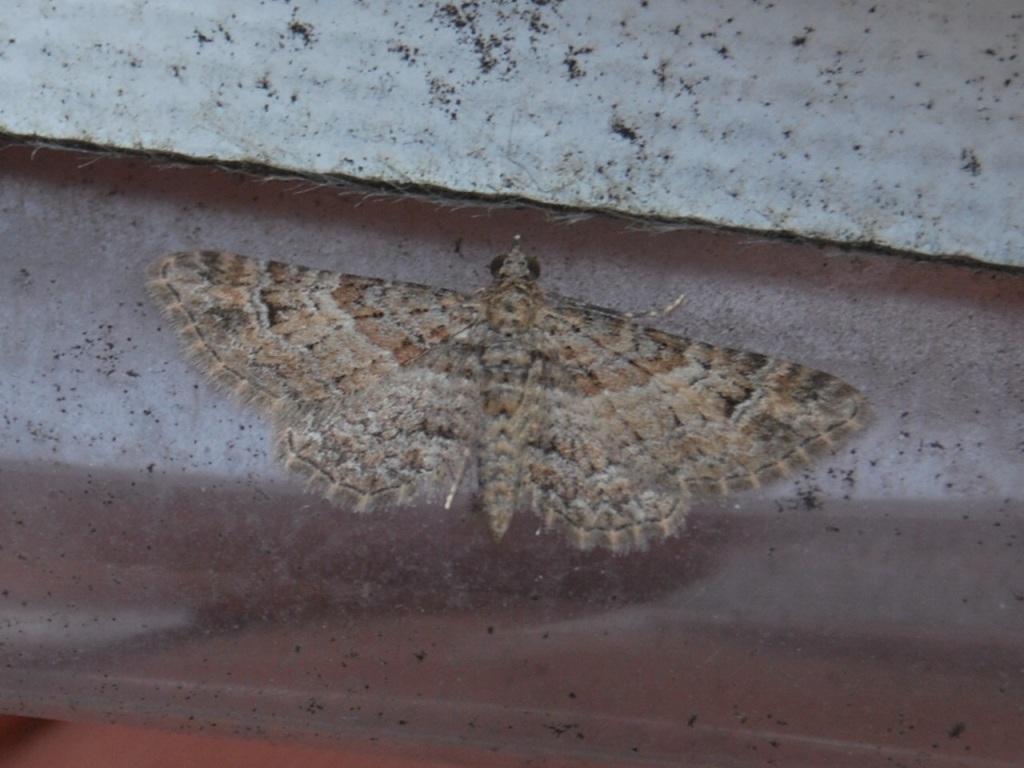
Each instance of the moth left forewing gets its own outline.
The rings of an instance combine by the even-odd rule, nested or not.
[[[244,404],[279,410],[288,402],[317,402],[350,392],[362,391],[415,357],[446,340],[456,330],[472,323],[478,309],[461,294],[443,289],[341,274],[219,252],[174,253],[153,265],[149,275],[148,289],[178,330],[194,363]]]
[[[474,456],[482,420],[479,392],[479,357],[472,343],[482,310],[476,296],[402,282],[368,281],[362,284],[346,283],[331,295],[350,318],[354,330],[374,348],[373,354],[388,356],[387,374],[367,382],[343,398],[333,398],[329,407],[300,421],[281,419],[279,450],[286,465],[308,476],[315,487],[335,503],[362,511],[397,505],[412,498],[434,498],[449,492],[460,482]]]
[[[454,475],[465,454],[464,444],[473,444],[480,417],[472,413],[474,392],[465,375],[451,375],[463,360],[454,341],[477,323],[480,302],[455,292],[420,285],[352,276],[217,252],[176,253],[154,264],[150,271],[148,289],[174,323],[195,365],[243,404],[266,410],[274,421],[278,457],[290,468],[306,476],[314,487],[336,503],[363,510],[398,503]]]

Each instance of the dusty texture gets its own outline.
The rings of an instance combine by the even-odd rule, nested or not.
[[[573,544],[586,550],[596,545],[627,553],[681,528],[690,496],[752,487],[778,477],[861,426],[867,409],[859,392],[830,374],[748,352],[724,349],[646,328],[624,315],[541,290],[538,264],[517,247],[492,262],[493,283],[469,296],[433,287],[336,274],[217,252],[179,253],[167,257],[151,267],[149,288],[183,337],[192,361],[243,403],[268,413],[275,426],[278,455],[287,466],[308,476],[314,487],[333,501],[362,511],[400,502],[419,492],[450,493],[475,464],[480,503],[495,535],[501,537],[517,509],[532,507],[549,526],[562,529]]]

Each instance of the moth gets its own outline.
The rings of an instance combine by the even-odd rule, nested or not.
[[[447,505],[470,468],[476,476],[478,505],[496,538],[506,533],[515,512],[530,510],[580,548],[605,547],[619,553],[642,549],[682,527],[691,498],[754,487],[779,477],[840,442],[864,423],[868,406],[858,390],[828,373],[754,353],[723,348],[652,329],[629,316],[542,289],[538,262],[517,244],[491,262],[491,283],[470,294],[415,284],[347,275],[213,251],[174,253],[150,268],[148,290],[179,332],[192,362],[237,401],[266,415],[273,423],[277,457],[333,502],[362,512],[401,503],[416,495],[447,495]]]

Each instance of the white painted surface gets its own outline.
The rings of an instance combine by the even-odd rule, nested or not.
[[[521,198],[559,206],[876,244],[928,254],[960,256],[1023,265],[1021,115],[1021,6],[1001,1],[902,3],[889,0],[816,5],[793,0],[759,4],[741,0],[681,4],[673,0],[592,4],[581,0],[540,3],[273,3],[67,0],[58,4],[11,0],[0,26],[0,131],[227,161],[255,162],[295,173],[415,186],[462,194]]]

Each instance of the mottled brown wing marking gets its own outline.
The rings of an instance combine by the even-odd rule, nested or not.
[[[547,426],[529,447],[535,506],[548,524],[563,528],[577,545],[586,548],[598,544],[620,551],[645,547],[649,539],[665,536],[682,525],[689,496],[748,488],[779,476],[859,427],[867,409],[858,391],[829,374],[747,352],[719,348],[635,325],[628,318],[562,297],[551,297],[553,305],[540,324],[559,343],[559,356],[543,408]]]
[[[356,330],[377,347],[391,353],[399,364],[405,364],[478,321],[480,314],[480,307],[466,296],[454,292],[406,283],[378,281],[348,277],[346,283],[333,291],[333,297],[338,307],[352,316]]]
[[[243,403],[271,411],[279,456],[287,466],[306,475],[319,490],[337,502],[368,510],[388,500],[399,500],[443,476],[453,476],[458,463],[466,460],[462,445],[473,442],[480,418],[468,379],[423,371],[438,357],[451,367],[460,355],[457,350],[438,356],[430,353],[477,320],[479,309],[472,299],[446,290],[336,274],[273,262],[264,262],[226,253],[202,252],[173,254],[151,267],[149,288],[183,338],[193,362]]]
[[[308,476],[313,486],[332,501],[364,512],[403,501],[419,493],[447,487],[461,472],[466,458],[463,446],[474,444],[482,417],[474,382],[425,370],[399,369],[389,376],[385,385],[374,387],[349,399],[343,404],[326,404],[294,413],[279,421],[276,435],[278,455],[287,467]]]
[[[581,373],[573,378],[572,385],[588,396],[609,390],[616,391],[647,382],[651,375],[673,368],[677,365],[678,344],[685,340],[654,330],[645,329],[646,335],[637,335],[640,327],[625,315],[548,292],[551,304],[539,319],[539,325],[551,339],[557,350],[557,358],[564,368]]]
[[[474,321],[476,309],[459,294],[446,290],[331,273],[273,262],[263,262],[223,252],[176,253],[157,262],[150,270],[149,288],[185,341],[192,361],[243,402],[266,407],[278,407],[281,401],[319,402],[347,392],[361,391]],[[382,296],[398,297],[394,309],[382,315],[378,302]]]

